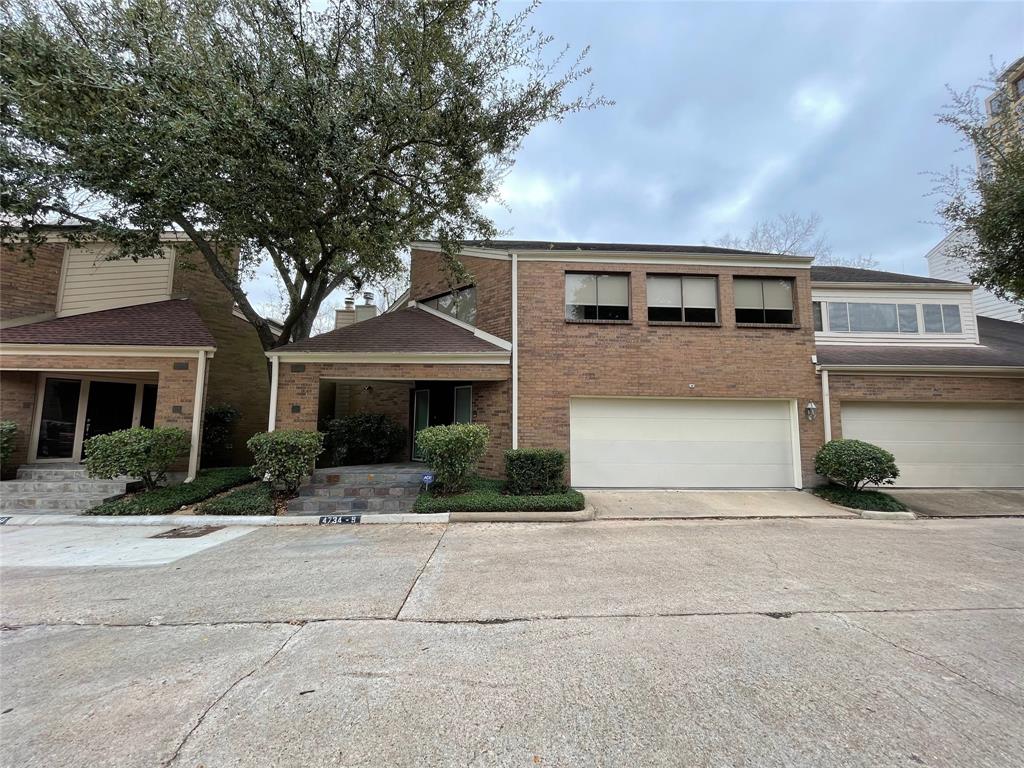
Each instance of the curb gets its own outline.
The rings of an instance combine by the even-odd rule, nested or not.
[[[471,523],[482,522],[578,522],[589,521],[595,518],[594,509],[589,505],[580,511],[531,512],[449,512],[449,521],[454,523],[459,522]]]
[[[912,511],[882,511],[860,510],[854,510],[862,519],[877,520],[916,520],[917,516]]]
[[[393,514],[352,515],[241,516],[185,515],[99,516],[57,515],[20,515],[0,516],[0,525],[6,526],[74,525],[95,526],[113,525],[118,526],[150,526],[173,527],[200,526],[297,526],[355,524],[427,524],[448,523],[449,513],[416,514],[397,513]]]

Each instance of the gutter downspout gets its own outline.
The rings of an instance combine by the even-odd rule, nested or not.
[[[511,370],[512,380],[511,408],[512,432],[511,441],[512,449],[518,449],[518,286],[517,282],[518,272],[518,253],[511,253],[511,332],[512,340],[511,360],[512,366]]]
[[[268,432],[274,432],[276,425],[276,414],[278,395],[280,357],[274,354],[271,358],[271,370],[270,399],[268,423]]]
[[[827,369],[821,369],[822,398],[822,414],[824,422],[824,434],[826,443],[832,440],[831,412],[830,403],[829,380],[829,373]]]
[[[196,384],[193,405],[191,440],[188,470],[185,482],[192,482],[197,475],[199,463],[199,455],[203,412],[205,407],[205,391],[207,354],[204,350],[198,354],[198,365],[196,373]]]

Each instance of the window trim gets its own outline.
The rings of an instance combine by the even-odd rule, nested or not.
[[[633,323],[632,300],[632,272],[627,271],[591,270],[564,270],[562,283],[563,311],[564,322],[568,324],[591,324],[628,325]],[[570,275],[591,275],[597,278],[601,276],[614,276],[626,278],[626,288],[627,302],[626,307],[627,319],[581,319],[569,318],[567,310],[568,305],[565,300],[566,278]],[[598,295],[598,304],[593,306],[600,308],[599,297]],[[577,305],[581,307],[590,305]]]
[[[721,291],[719,275],[715,274],[705,274],[685,272],[675,273],[651,272],[644,274],[645,282],[645,302],[647,313],[647,325],[658,326],[722,327],[721,303]],[[681,310],[683,319],[678,321],[670,320],[650,320],[650,306],[647,295],[647,282],[651,277],[660,278],[677,278],[680,282]],[[715,321],[689,321],[685,320],[686,305],[683,284],[685,278],[709,279],[714,281],[715,303]],[[706,309],[706,307],[694,307],[694,309]]]
[[[915,339],[963,336],[968,333],[964,330],[962,304],[955,302],[916,299],[912,300],[899,299],[885,300],[852,300],[848,298],[836,299],[822,298],[813,300],[813,304],[822,304],[822,330],[815,329],[815,334],[846,339],[865,338],[869,339],[882,337],[893,340],[910,341]],[[890,331],[877,331],[855,330],[849,328],[849,304],[884,304],[896,307],[896,315],[897,329]],[[928,304],[940,307],[955,306],[960,319],[961,331],[946,331],[944,314],[939,310],[943,325],[943,331],[929,331],[925,329],[924,307]],[[837,329],[832,326],[830,311],[832,307],[841,304],[846,307],[847,329]],[[915,330],[905,330],[900,316],[900,307],[914,307],[916,326]]]
[[[479,309],[477,292],[477,285],[474,283],[469,283],[425,298],[417,299],[415,303],[425,305],[436,311],[449,316],[460,321],[476,327],[475,322],[471,322],[458,317],[457,314],[452,314],[442,309],[438,306],[432,306],[430,302],[438,300],[443,297],[472,289],[474,292],[474,298],[475,310]]]
[[[733,298],[733,316],[735,327],[742,328],[760,328],[797,329],[802,328],[799,319],[799,306],[796,277],[791,275],[772,276],[735,274],[732,276]],[[791,304],[792,322],[788,323],[757,322],[739,321],[736,317],[736,312],[742,309],[751,309],[738,307],[736,303],[736,280],[756,280],[761,282],[762,305],[761,312],[767,312],[764,306],[764,293],[763,282],[768,281],[783,280],[789,282],[791,287]]]

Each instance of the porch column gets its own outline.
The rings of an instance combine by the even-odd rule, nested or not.
[[[198,354],[198,362],[193,406],[191,441],[188,470],[185,482],[190,482],[194,480],[198,471],[200,452],[202,420],[205,403],[205,389],[207,354],[204,350]]]
[[[269,407],[268,432],[274,431],[276,426],[276,415],[278,395],[280,357],[274,354],[271,358],[270,406]]]

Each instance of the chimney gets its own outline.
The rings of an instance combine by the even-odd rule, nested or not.
[[[344,309],[336,309],[335,316],[335,330],[349,326],[357,321],[353,297],[346,297],[344,303]]]
[[[364,304],[360,305],[355,308],[355,322],[358,322],[375,317],[379,314],[379,310],[377,306],[373,304],[374,296],[373,292],[363,292]]]

